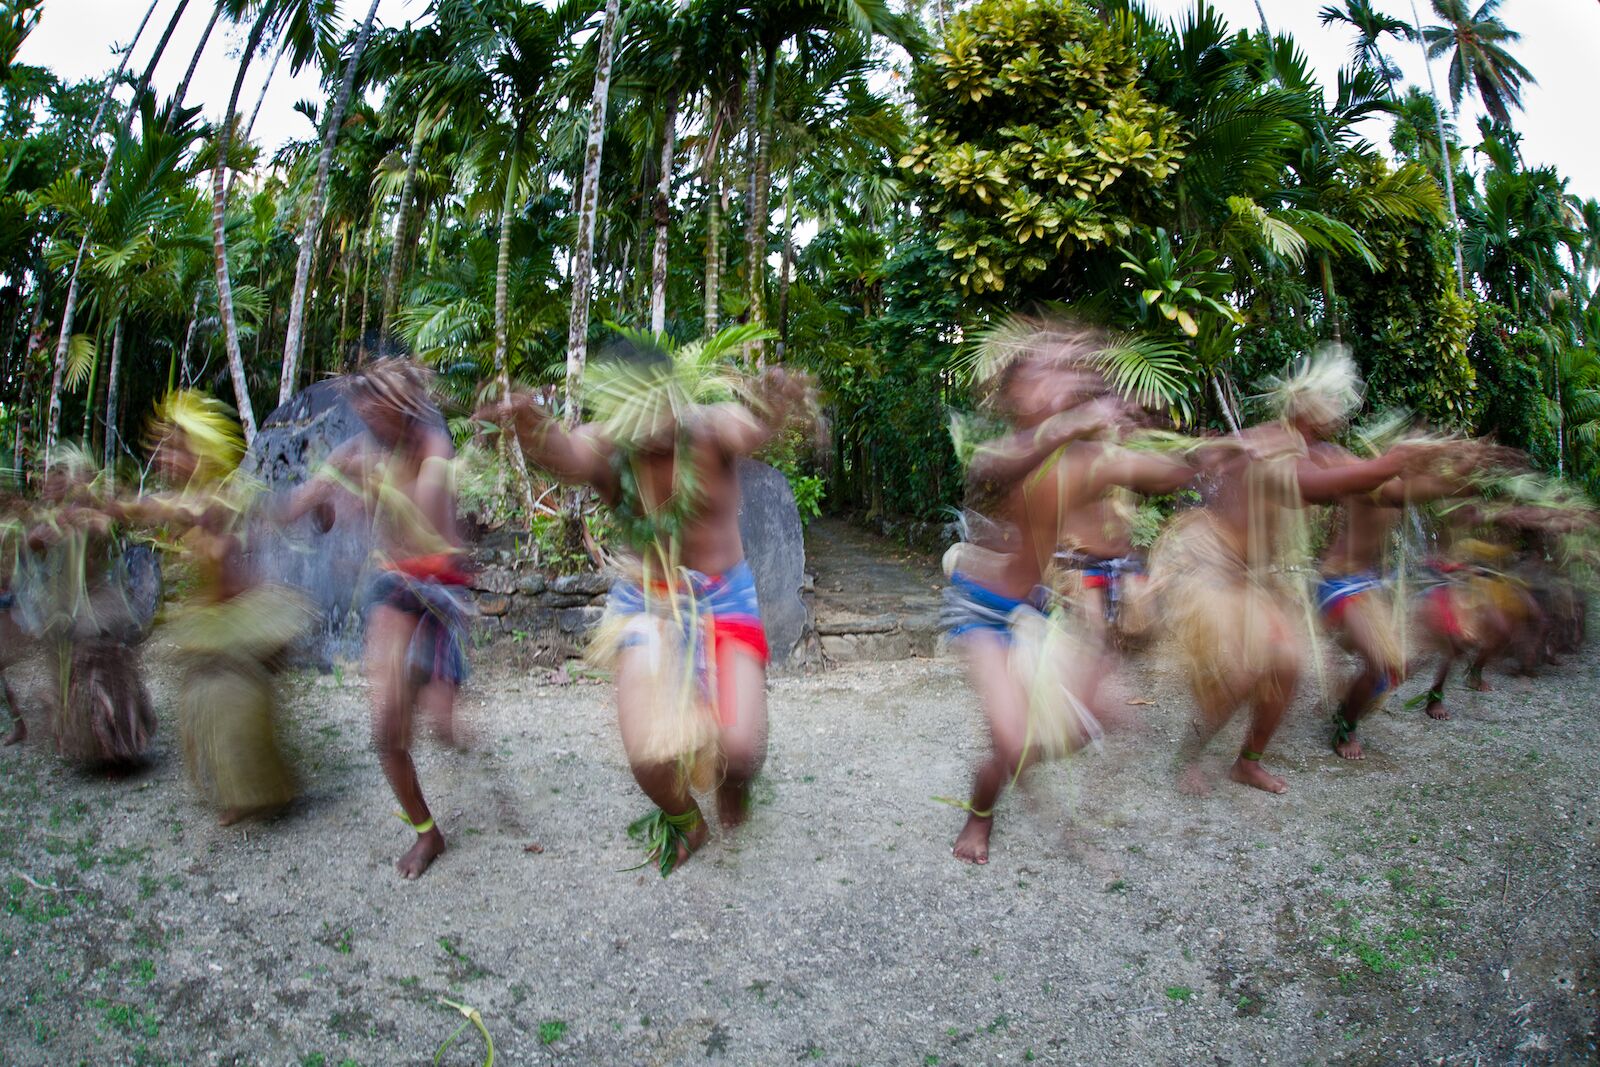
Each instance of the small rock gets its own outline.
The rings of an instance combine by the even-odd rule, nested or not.
[[[477,603],[478,614],[486,616],[497,617],[505,615],[509,609],[510,601],[508,596],[490,594],[478,598]]]
[[[581,594],[591,597],[607,593],[613,583],[613,576],[600,572],[586,572],[559,576],[551,582],[549,587],[553,592],[563,594]]]
[[[573,635],[584,634],[599,623],[605,612],[604,608],[592,605],[588,606],[566,608],[556,612],[557,626],[562,634]]]
[[[515,591],[521,595],[535,596],[545,591],[548,582],[543,574],[536,572],[519,577],[516,582]]]

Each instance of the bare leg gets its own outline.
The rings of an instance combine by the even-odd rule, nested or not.
[[[751,784],[763,765],[766,756],[767,718],[764,664],[748,649],[728,642],[717,652],[717,675],[719,708],[723,723],[720,741],[726,764],[724,778],[717,795],[718,817],[723,826],[730,829],[743,823],[748,816]]]
[[[424,684],[417,693],[415,702],[417,707],[425,716],[435,737],[442,743],[453,748],[462,749],[466,747],[464,739],[458,731],[454,716],[455,700],[458,688],[453,682],[432,680]]]
[[[1443,694],[1448,677],[1461,650],[1452,642],[1446,645],[1442,652],[1440,663],[1430,688],[1425,711],[1430,718],[1437,720],[1449,720],[1451,715],[1444,703]]]
[[[991,752],[977,767],[968,806],[968,818],[953,847],[953,854],[960,860],[981,865],[987,863],[994,808],[1004,788],[1022,769],[1027,732],[1027,697],[1010,672],[1008,641],[996,634],[979,632],[968,635],[963,641],[970,680],[978,694],[991,734]]]
[[[1286,793],[1289,787],[1283,779],[1268,772],[1262,767],[1260,761],[1277,729],[1297,687],[1300,668],[1299,652],[1285,639],[1273,643],[1267,668],[1256,687],[1251,720],[1240,755],[1230,769],[1229,776],[1233,781],[1276,794]],[[1284,625],[1277,628],[1277,633],[1286,635],[1290,630]]]
[[[5,677],[3,671],[0,671],[0,687],[9,710],[13,721],[13,725],[11,730],[0,744],[7,746],[15,745],[25,741],[27,734],[27,726],[8,681]]]
[[[1347,601],[1343,617],[1343,633],[1360,662],[1360,670],[1350,685],[1336,715],[1333,747],[1341,758],[1356,760],[1364,758],[1362,746],[1355,733],[1360,723],[1377,705],[1378,699],[1400,675],[1400,664],[1389,659],[1394,640],[1386,629],[1390,607],[1386,598],[1370,593],[1363,593]]]
[[[445,838],[432,820],[409,749],[415,689],[409,674],[407,651],[416,623],[414,616],[383,606],[373,608],[368,623],[367,648],[367,671],[373,694],[372,731],[379,762],[407,820],[414,826],[428,827],[417,835],[416,843],[397,861],[397,868],[405,879],[419,878],[445,849]]]
[[[700,811],[678,766],[669,762],[647,762],[639,756],[648,723],[652,703],[650,689],[654,682],[639,650],[624,650],[616,671],[619,727],[625,752],[628,756],[633,775],[645,795],[666,814],[675,816]],[[678,863],[682,863],[706,841],[710,830],[702,817],[686,833],[686,842],[679,847]]]

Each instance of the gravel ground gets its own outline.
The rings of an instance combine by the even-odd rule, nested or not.
[[[1303,695],[1267,760],[1292,786],[1281,798],[1223,784],[1206,800],[1177,794],[1171,764],[1190,706],[1159,654],[1142,655],[1121,683],[1140,724],[1072,763],[1043,769],[1003,805],[988,868],[963,867],[948,856],[961,814],[930,798],[962,793],[982,740],[976,706],[951,659],[859,665],[773,681],[771,755],[754,820],[737,837],[720,836],[671,879],[630,867],[642,858],[624,828],[647,808],[624,767],[605,686],[517,671],[488,649],[462,705],[475,730],[468,752],[420,746],[421,774],[451,848],[421,883],[400,882],[391,865],[408,838],[366,743],[365,685],[350,673],[289,678],[286,730],[304,776],[303,799],[276,821],[221,830],[197,804],[174,747],[172,670],[159,639],[147,656],[163,723],[151,768],[128,779],[93,778],[65,769],[38,744],[0,754],[11,832],[0,839],[0,1056],[6,1064],[428,1064],[459,1022],[443,996],[480,1009],[503,1064],[762,1064],[1593,1062],[1597,1056],[1597,757],[1599,668],[1589,656],[1528,682],[1498,677],[1496,694],[1449,693],[1459,718],[1443,724],[1397,709],[1370,724],[1368,760],[1348,765],[1329,754],[1323,717]],[[469,1029],[439,1062],[482,1063],[482,1043]],[[1235,724],[1209,754],[1219,776],[1240,728]]]

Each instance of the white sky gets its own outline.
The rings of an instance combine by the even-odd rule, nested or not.
[[[1514,51],[1540,82],[1524,91],[1526,111],[1514,118],[1524,137],[1524,156],[1529,164],[1551,163],[1570,179],[1569,189],[1580,196],[1600,198],[1600,142],[1590,115],[1596,59],[1600,54],[1600,5],[1593,0],[1507,0],[1500,14],[1524,37]],[[47,0],[40,23],[21,51],[22,62],[47,66],[69,79],[87,78],[115,67],[111,46],[130,40],[147,6],[147,0]],[[1336,70],[1348,60],[1350,37],[1335,27],[1320,27],[1316,15],[1325,0],[1261,0],[1273,31],[1291,33],[1328,86],[1335,85]],[[285,67],[273,81],[254,136],[271,151],[288,139],[311,136],[310,124],[292,108],[296,100],[322,97],[314,74],[308,70],[291,80]],[[235,75],[243,32],[226,31],[220,22],[191,86],[189,104],[202,106],[207,116],[221,116]],[[167,94],[176,88],[211,11],[210,0],[192,0],[155,76],[159,90]],[[129,67],[137,76],[179,0],[161,0]],[[381,0],[378,17],[381,24],[398,25],[423,15],[427,0]],[[1408,79],[1425,87],[1419,47],[1398,40],[1389,51]],[[1215,5],[1236,29],[1259,24],[1254,0],[1214,0]],[[244,115],[253,107],[268,65],[265,57],[253,64],[239,106]],[[1191,9],[1194,0],[1146,0],[1153,10],[1175,17]],[[339,0],[339,12],[347,25],[365,14],[366,0]],[[1458,126],[1468,145],[1476,142],[1476,112],[1466,106]],[[1379,0],[1379,8],[1409,20],[1409,0]],[[1367,136],[1383,145],[1386,129],[1374,121]],[[1444,93],[1444,67],[1435,63],[1435,76]],[[1427,0],[1418,0],[1425,22],[1429,11]]]

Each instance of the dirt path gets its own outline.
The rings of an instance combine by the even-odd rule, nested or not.
[[[303,801],[275,823],[220,830],[196,804],[173,747],[171,671],[158,644],[150,659],[163,727],[151,770],[113,782],[69,773],[37,746],[0,753],[9,832],[0,838],[0,1025],[7,1064],[427,1064],[461,1019],[437,1002],[444,995],[481,1009],[503,1063],[885,1064],[1593,1061],[1597,1012],[1597,688],[1594,657],[1484,696],[1451,689],[1458,720],[1440,724],[1397,710],[1371,724],[1369,760],[1347,765],[1328,754],[1324,718],[1303,697],[1268,760],[1293,788],[1281,798],[1223,785],[1209,800],[1181,798],[1170,786],[1170,764],[1189,706],[1156,653],[1142,658],[1126,683],[1142,725],[1071,765],[1047,768],[1003,804],[988,868],[962,867],[948,856],[960,814],[929,798],[962,792],[981,739],[973,701],[951,659],[856,665],[773,683],[771,757],[753,823],[736,838],[720,836],[670,880],[629,868],[642,858],[624,828],[646,809],[625,771],[604,686],[547,686],[489,664],[486,651],[466,702],[478,739],[467,754],[421,747],[421,770],[452,849],[420,884],[401,883],[390,866],[408,838],[367,747],[363,685],[352,676],[298,677],[288,686],[289,730],[305,776]],[[442,1063],[482,1063],[470,1030]],[[1219,774],[1239,726],[1231,727],[1209,757]]]

